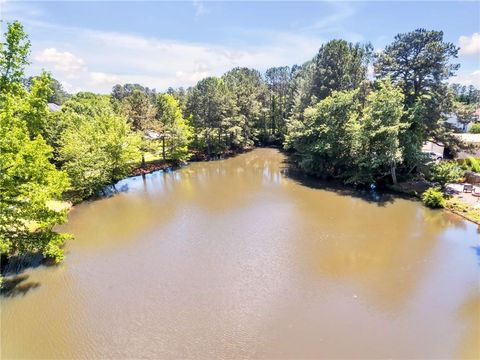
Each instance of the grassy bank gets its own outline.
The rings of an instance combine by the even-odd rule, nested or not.
[[[480,209],[477,209],[454,196],[450,196],[446,195],[446,200],[445,204],[444,209],[460,216],[470,221],[480,225]],[[388,188],[396,193],[405,194],[416,198],[421,199],[423,192],[432,185],[425,181],[410,181],[389,186]]]

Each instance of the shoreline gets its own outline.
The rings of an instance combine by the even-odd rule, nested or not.
[[[164,171],[168,169],[176,170],[191,163],[206,161],[213,161],[224,160],[241,154],[246,153],[258,148],[274,148],[281,152],[290,160],[289,153],[277,146],[254,146],[243,149],[229,150],[209,157],[204,153],[193,153],[191,158],[182,164],[171,160],[155,160],[147,163],[143,166],[137,166],[130,172],[128,176],[117,181],[121,181],[126,179],[149,174],[159,171]],[[404,197],[421,202],[421,195],[428,187],[426,183],[421,181],[405,181],[395,185],[391,184],[379,189],[379,192],[384,194],[389,193],[400,198]],[[447,211],[475,224],[480,226],[480,211],[461,201],[452,197],[447,200],[447,205],[440,210]],[[319,178],[308,174],[297,168],[294,172],[308,178],[319,184],[323,184],[326,188],[330,187],[334,188],[339,186],[359,195],[362,194],[362,189],[349,185],[330,180],[323,180]],[[83,200],[77,203],[73,203],[70,201],[63,201],[69,204],[67,214],[77,205],[87,201],[94,201],[114,195],[118,190],[115,189],[111,194],[95,196]],[[294,162],[288,162],[295,167]],[[469,214],[472,212],[478,212],[478,214]],[[111,187],[116,188],[113,183]]]

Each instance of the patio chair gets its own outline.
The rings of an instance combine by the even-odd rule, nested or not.
[[[463,192],[466,193],[471,193],[473,190],[473,185],[468,183],[463,185]]]

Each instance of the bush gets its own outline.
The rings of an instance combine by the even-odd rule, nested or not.
[[[422,198],[423,202],[427,207],[432,208],[442,208],[445,206],[446,200],[440,188],[433,188],[433,187],[428,189],[423,193]]]
[[[469,131],[470,133],[479,134],[480,134],[480,123],[476,123],[474,124],[473,124]]]
[[[443,187],[445,184],[459,181],[465,173],[458,164],[454,161],[440,161],[442,162],[432,165],[429,177],[431,181],[438,183]]]
[[[470,170],[474,172],[480,173],[480,159],[472,157],[470,157],[465,160],[465,164],[467,168],[467,170]]]

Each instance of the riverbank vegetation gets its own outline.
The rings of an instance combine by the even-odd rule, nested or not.
[[[453,153],[462,146],[444,119],[454,109],[465,118],[469,117],[471,104],[478,101],[478,92],[447,86],[446,80],[459,68],[453,62],[459,49],[444,41],[442,32],[421,29],[398,35],[382,52],[374,53],[371,44],[355,44],[342,40],[332,40],[322,45],[314,58],[300,65],[269,68],[263,73],[253,69],[237,67],[218,77],[207,77],[188,89],[170,88],[161,93],[138,84],[117,84],[107,96],[85,92],[70,95],[46,72],[27,79],[24,71],[29,62],[30,43],[20,22],[10,23],[0,46],[0,114],[1,118],[0,171],[1,208],[0,251],[6,257],[39,251],[59,262],[62,258],[61,246],[67,235],[55,233],[54,227],[66,220],[66,209],[48,206],[55,200],[77,202],[99,194],[105,187],[130,174],[137,167],[145,169],[149,158],[179,164],[191,158],[208,159],[262,145],[283,146],[303,171],[325,178],[332,178],[354,184],[393,183],[410,177],[430,160],[421,154],[422,143],[427,140],[442,141]],[[52,112],[49,102],[58,105]],[[441,176],[442,168],[432,170]]]

